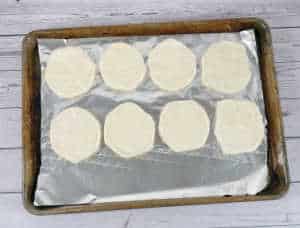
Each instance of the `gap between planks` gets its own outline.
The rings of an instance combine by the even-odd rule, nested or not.
[[[187,0],[160,1],[154,0],[127,0],[93,1],[85,1],[83,5],[81,0],[67,0],[63,1],[55,0],[43,2],[43,4],[36,0],[20,1],[0,1],[0,12],[1,18],[0,29],[0,33],[5,34],[24,34],[36,28],[42,29],[49,28],[83,26],[91,26],[100,24],[109,25],[116,24],[152,22],[213,19],[218,18],[255,17],[260,17],[264,19],[269,23],[271,27],[299,27],[300,9],[299,1],[295,0],[278,1],[270,0],[256,0],[246,1],[242,0],[228,1],[211,0],[207,1],[201,0],[197,1]]]
[[[146,228],[157,227],[163,228],[174,227],[185,227],[188,220],[189,227],[265,227],[293,225],[295,226],[300,224],[300,210],[298,198],[300,191],[300,184],[291,184],[290,191],[280,199],[276,200],[234,203],[198,205],[174,207],[168,207],[140,209],[109,211],[94,213],[68,214],[52,216],[33,216],[24,210],[22,204],[22,197],[20,193],[12,194],[0,194],[0,213],[5,219],[0,219],[0,227],[22,227],[26,228],[39,227],[65,227],[62,225],[67,224],[71,227],[79,228],[80,227],[90,227],[93,223],[97,228],[100,224],[104,227],[123,227],[127,223],[129,227],[142,227]],[[118,224],[112,224],[115,220]],[[73,221],[74,217],[78,219]]]

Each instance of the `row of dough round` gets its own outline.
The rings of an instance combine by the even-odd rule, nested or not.
[[[216,106],[216,119],[214,129],[214,133],[221,147],[224,154],[235,154],[255,151],[262,141],[264,137],[264,126],[262,116],[258,108],[255,103],[245,100],[231,100],[227,100],[219,101]],[[78,107],[73,107],[64,110],[60,113],[51,121],[50,130],[50,143],[52,148],[59,156],[72,162],[77,163],[89,157],[93,154],[97,152],[101,145],[102,137],[102,124],[88,111]],[[129,158],[143,154],[149,151],[153,148],[155,139],[155,123],[152,117],[139,106],[131,102],[127,102],[119,105],[107,114],[104,125],[104,142],[110,149],[122,157]],[[204,146],[207,140],[210,130],[210,120],[204,108],[197,102],[193,100],[183,100],[168,102],[163,108],[160,115],[158,127],[159,134],[163,142],[168,145],[171,150],[175,152],[186,152],[198,149]]]
[[[245,88],[251,77],[251,72],[248,57],[245,47],[241,43],[226,41],[211,44],[201,59],[202,74],[201,79],[203,85],[216,91],[229,94],[238,92]],[[71,98],[82,94],[88,91],[93,85],[96,75],[96,66],[85,51],[79,47],[65,47],[54,50],[49,57],[45,71],[45,79],[51,89],[58,95],[65,98]],[[196,75],[197,58],[191,50],[182,43],[174,39],[166,39],[151,50],[148,56],[148,62],[149,74],[153,82],[161,89],[168,91],[176,91],[182,89],[191,83]],[[98,64],[102,77],[106,85],[113,89],[121,91],[131,91],[137,88],[143,81],[147,70],[143,57],[135,47],[122,42],[118,42],[110,45],[105,50]]]

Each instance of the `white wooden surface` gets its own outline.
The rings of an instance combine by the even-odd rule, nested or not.
[[[100,1],[66,0],[39,1],[35,0],[1,0],[0,5],[0,227],[30,228],[41,227],[114,227],[118,228],[169,227],[300,227],[300,156],[299,152],[300,144],[300,14],[300,1],[296,0],[174,0],[165,1],[153,0],[104,0]],[[117,211],[40,217],[30,215],[23,209],[21,197],[21,133],[20,129],[21,109],[21,42],[23,35],[34,29],[93,25],[190,20],[234,17],[257,16],[266,20],[272,28],[273,42],[275,53],[276,68],[284,117],[285,132],[291,178],[290,191],[283,198],[273,201],[191,206]]]

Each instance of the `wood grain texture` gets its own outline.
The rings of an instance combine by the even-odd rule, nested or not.
[[[260,227],[265,226],[272,227],[272,225],[300,225],[300,208],[297,199],[300,193],[300,183],[293,183],[288,194],[279,200],[254,202],[218,204],[178,207],[170,207],[150,209],[140,209],[116,211],[96,213],[87,213],[74,215],[70,214],[51,216],[37,217],[29,214],[22,208],[21,194],[0,194],[0,214],[3,219],[0,220],[0,227],[44,228],[63,227],[81,228],[84,227],[92,228],[101,227],[132,228],[150,228],[157,227],[161,228],[180,227],[195,227]]]
[[[20,71],[21,69],[21,57],[20,53],[10,52],[9,53],[5,53],[1,55],[0,56],[0,67],[1,71],[13,71],[17,70]]]
[[[0,71],[0,109],[3,108],[13,108],[15,107],[20,108],[21,106],[21,72],[19,71]]]
[[[283,114],[284,126],[285,137],[299,137],[300,135],[299,126],[300,128],[300,123],[299,119],[300,115],[300,100],[298,99],[282,99],[281,102],[281,106]]]
[[[142,227],[148,228],[153,227],[184,227],[188,220],[190,227],[250,227],[271,225],[275,224],[279,225],[294,224],[299,224],[299,216],[300,208],[297,201],[295,199],[299,193],[299,183],[292,184],[288,195],[279,200],[271,201],[247,203],[227,204],[220,204],[189,207],[182,207],[160,208],[154,211],[150,210],[144,210],[134,211],[131,219],[131,224],[136,225],[143,225]]]
[[[84,5],[81,0],[68,0],[64,1],[56,0],[44,2],[38,0],[22,1],[15,1],[5,0],[0,2],[0,34],[23,34],[35,29],[49,28],[81,26],[87,26],[103,24],[139,23],[146,22],[170,21],[179,20],[195,20],[221,18],[258,16],[266,20],[273,27],[290,27],[299,25],[300,10],[300,2],[296,0],[254,0],[250,1],[240,0],[214,0],[206,1],[184,0],[164,1],[152,0],[148,1],[130,0],[89,1],[84,1]]]
[[[287,63],[296,62],[300,62],[300,54],[299,56],[300,48],[300,28],[286,28],[282,29],[278,28],[279,29],[272,29],[272,34],[274,50],[275,62],[278,63],[282,63],[289,62]],[[21,61],[20,57],[21,53],[21,41],[24,37],[22,35],[18,36],[6,36],[4,37],[0,35],[0,57],[2,61],[0,65],[0,71],[11,70],[21,70]]]
[[[0,197],[0,227],[6,228],[53,228],[62,227],[78,228],[109,227],[113,228],[114,227],[119,228],[123,227],[130,212],[128,211],[102,212],[104,213],[87,213],[75,216],[71,214],[44,217],[40,217],[34,216],[28,213],[23,207],[22,202],[22,198],[21,194],[9,193],[11,194],[1,194]]]
[[[5,149],[0,151],[0,159],[1,163],[0,168],[0,192],[21,192],[22,190],[21,186],[22,174],[21,176],[22,170],[21,166],[22,164],[22,158],[21,149]]]
[[[300,139],[298,138],[288,138],[290,139],[286,139],[286,147],[288,154],[288,161],[290,174],[291,182],[299,182],[300,184],[300,158],[299,153],[300,143]]]
[[[289,99],[291,99],[296,100],[300,98],[300,89],[299,91],[300,85],[300,62],[290,62],[286,63],[279,63],[275,64],[276,66],[277,77],[279,89],[279,94],[282,100]]]
[[[13,148],[17,147],[21,147],[21,109],[19,108],[8,108],[4,109],[0,109],[0,130],[1,128],[0,135],[0,148],[5,149]]]
[[[37,0],[20,1],[2,0],[0,4],[0,112],[0,128],[0,148],[7,147],[12,148],[20,146],[20,124],[15,124],[20,118],[20,84],[21,80],[20,65],[20,42],[22,35],[34,29],[61,27],[148,22],[234,17],[245,16],[257,16],[266,19],[272,28],[273,42],[280,92],[286,125],[285,133],[292,137],[287,140],[287,148],[290,165],[290,173],[293,181],[299,181],[299,120],[300,116],[298,99],[300,98],[300,50],[300,0],[219,0],[203,1],[188,0],[160,1],[156,0],[142,1],[117,0],[103,1],[57,0],[41,2]],[[0,194],[0,218],[0,227],[21,227],[25,228],[46,227],[113,227],[183,227],[256,227],[300,227],[299,198],[300,192],[299,183],[294,183],[285,197],[277,201],[213,205],[209,205],[123,211],[41,217],[37,217],[30,215],[22,209],[21,194]],[[12,191],[20,189],[19,164],[21,156],[19,149],[0,149],[0,191]]]

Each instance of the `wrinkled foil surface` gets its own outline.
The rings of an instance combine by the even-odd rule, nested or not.
[[[255,102],[261,111],[265,125],[267,125],[265,114],[254,30],[246,30],[238,33],[221,33],[145,36],[106,37],[74,39],[38,39],[38,45],[41,68],[41,164],[35,193],[34,204],[38,206],[47,205],[87,204],[91,203],[153,199],[163,199],[202,196],[214,196],[256,194],[262,190],[267,185],[268,181],[266,130],[264,140],[255,152],[224,156],[213,132],[216,103],[223,99],[246,99]],[[100,121],[103,127],[105,117],[112,109],[122,102],[129,101],[137,103],[147,112],[151,114],[157,128],[160,111],[165,104],[173,100],[194,99],[204,107],[209,116],[211,123],[210,133],[205,146],[197,150],[181,153],[174,153],[162,142],[156,129],[155,147],[149,152],[136,158],[126,159],[120,157],[109,149],[104,143],[102,137],[102,145],[94,156],[77,164],[72,163],[58,157],[51,147],[49,139],[49,128],[52,118],[68,107],[77,106],[87,109]],[[97,75],[93,86],[87,93],[72,99],[63,99],[54,94],[49,88],[44,79],[44,72],[49,55],[57,48],[67,46],[78,46],[86,50],[93,61],[97,64],[107,46],[113,42],[126,42],[137,48],[142,54],[146,64],[149,51],[161,41],[168,38],[173,38],[182,42],[193,51],[197,58],[197,73],[195,78],[189,86],[177,92],[168,92],[160,90],[151,80],[148,71],[142,84],[133,92],[121,92],[110,89],[104,84],[98,68]],[[201,58],[210,44],[224,40],[240,42],[246,47],[252,73],[252,78],[246,88],[239,93],[232,95],[225,95],[208,89],[201,85]]]

